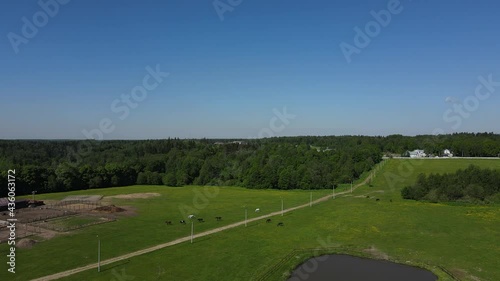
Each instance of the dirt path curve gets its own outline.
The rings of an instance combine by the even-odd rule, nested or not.
[[[190,241],[191,236],[187,236],[172,241],[147,248],[109,259],[100,262],[101,266],[107,265],[113,263],[151,252],[171,246],[185,242]],[[97,264],[93,263],[86,266],[76,268],[32,280],[33,281],[45,281],[54,280],[65,277],[88,270],[97,268]],[[236,223],[206,231],[193,236],[194,239],[240,226],[245,224],[245,221],[241,221]],[[282,213],[280,210],[269,214],[247,220],[247,223],[279,215]],[[284,214],[302,208],[308,207],[311,203],[307,203],[302,205],[283,210]],[[332,195],[328,195],[313,201],[313,204],[322,202],[332,198]],[[354,186],[353,190],[365,184],[369,181],[370,177],[369,175],[364,181]],[[336,196],[352,192],[349,190],[334,194]]]

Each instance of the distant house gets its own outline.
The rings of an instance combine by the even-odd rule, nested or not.
[[[420,158],[427,157],[427,154],[423,151],[425,150],[415,150],[413,151],[408,151],[407,154],[411,158]]]
[[[449,149],[445,149],[443,153],[443,156],[446,157],[453,157],[453,154]]]
[[[230,142],[215,142],[214,145],[226,145],[231,144],[246,145],[247,143],[243,141],[234,141]]]
[[[311,149],[315,149],[318,152],[325,152],[334,150],[332,149],[328,147],[327,147],[324,149],[323,149],[320,147],[315,146],[311,145],[310,146]]]

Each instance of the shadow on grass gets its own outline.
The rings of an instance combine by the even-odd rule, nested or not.
[[[194,238],[193,240],[193,244],[200,243],[198,242],[203,242],[211,239],[211,237],[205,236],[198,238]]]
[[[248,224],[246,228],[254,227],[259,225],[262,223],[251,223],[253,224]]]
[[[130,263],[130,260],[123,260],[125,261],[120,261],[115,263],[114,262],[112,266],[106,266],[103,270],[103,267],[101,267],[101,272],[105,272],[113,269],[117,267],[119,267],[127,264]]]

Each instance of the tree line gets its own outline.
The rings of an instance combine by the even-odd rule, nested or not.
[[[435,202],[448,201],[481,202],[500,202],[500,170],[482,169],[476,166],[472,165],[465,169],[449,174],[433,174],[426,176],[422,174],[419,175],[415,184],[401,189],[402,198]]]
[[[0,175],[5,179],[7,169],[16,169],[18,177],[17,184],[18,194],[27,194],[35,190],[39,193],[132,185],[159,185],[178,186],[194,184],[199,185],[228,185],[241,186],[249,188],[300,189],[332,188],[341,183],[347,183],[358,178],[380,161],[384,153],[398,153],[419,148],[434,151],[440,151],[446,148],[455,152],[460,150],[466,156],[496,156],[500,151],[500,136],[489,133],[410,137],[398,135],[384,137],[378,136],[305,136],[242,140],[192,139],[187,140],[175,139],[129,141],[125,140],[96,141],[92,140],[0,140]]]
[[[422,149],[429,155],[442,156],[445,149],[449,149],[455,156],[466,157],[500,157],[500,135],[492,133],[456,133],[445,135],[421,135],[413,137],[398,135],[392,135],[387,137],[382,141],[383,145],[383,151],[398,154],[403,154],[407,151],[411,151],[417,149]]]

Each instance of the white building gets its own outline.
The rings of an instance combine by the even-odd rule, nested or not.
[[[423,151],[425,150],[416,150],[412,151],[409,151],[409,157],[412,158],[420,158],[425,157],[427,156],[425,152]]]
[[[445,149],[443,153],[443,156],[446,157],[453,157],[453,154],[449,149]]]

